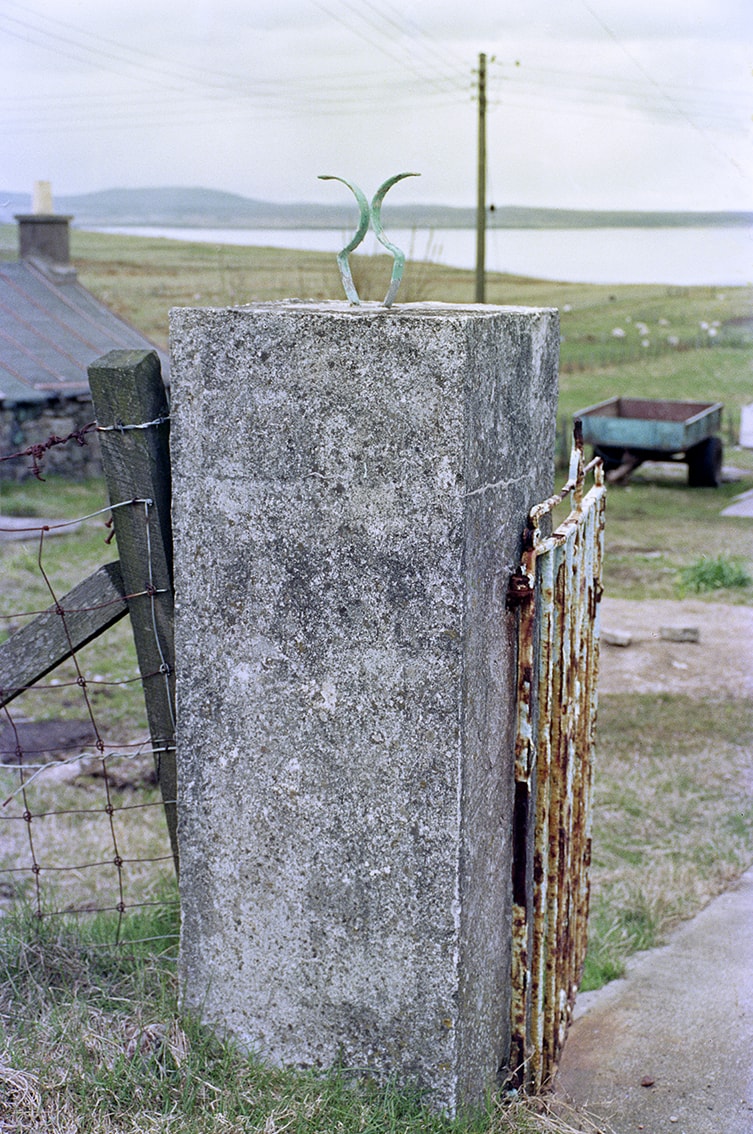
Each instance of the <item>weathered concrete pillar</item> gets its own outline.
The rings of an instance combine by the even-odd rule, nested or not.
[[[179,310],[172,312],[173,445],[182,934],[180,970],[184,1002],[268,1060],[284,1064],[356,1066],[418,1082],[441,1108],[480,1101],[506,1059],[509,1037],[515,620],[505,609],[507,581],[518,560],[526,510],[552,491],[559,322],[553,310],[438,305],[352,306],[290,302],[221,310]]]

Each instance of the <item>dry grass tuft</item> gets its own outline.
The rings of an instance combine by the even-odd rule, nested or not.
[[[610,1128],[604,1124],[604,1120],[597,1120],[584,1111],[575,1111],[563,1101],[544,1094],[537,1098],[520,1097],[501,1101],[492,1114],[488,1134],[612,1134]]]
[[[36,1075],[0,1064],[0,1129],[6,1134],[25,1134],[34,1129],[41,1116],[42,1100]]]

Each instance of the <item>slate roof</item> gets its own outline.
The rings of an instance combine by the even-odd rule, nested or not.
[[[112,349],[156,349],[153,343],[101,303],[77,281],[75,270],[31,259],[0,263],[0,404],[40,403],[59,397],[89,397],[87,365]],[[168,359],[159,351],[163,375],[168,376]]]

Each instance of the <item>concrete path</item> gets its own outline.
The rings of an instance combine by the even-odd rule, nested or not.
[[[607,1131],[623,1134],[753,1134],[753,873],[751,869],[737,884],[673,934],[668,945],[636,956],[629,965],[626,978],[578,998],[575,1020],[566,1043],[554,1094],[597,1119]]]
[[[734,498],[733,502],[721,512],[721,516],[731,516],[753,518],[753,490],[749,490]]]

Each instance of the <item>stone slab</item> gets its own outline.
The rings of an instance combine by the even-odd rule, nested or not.
[[[749,518],[753,518],[753,490],[749,490],[734,498],[733,502],[721,512],[721,516],[726,516]]]
[[[739,442],[741,447],[750,449],[753,448],[753,403],[742,407],[741,412],[740,437]]]
[[[603,644],[623,648],[627,648],[632,644],[633,640],[632,634],[628,631],[614,628],[604,628],[602,627],[600,631],[600,640]]]
[[[659,638],[665,641],[680,643],[700,643],[700,628],[696,626],[661,626],[659,630]]]
[[[711,902],[697,917],[681,926],[664,946],[635,956],[628,964],[627,978],[578,997],[573,1025],[562,1056],[554,1097],[568,1101],[567,1118],[574,1124],[573,1105],[590,1119],[589,1126],[617,1134],[654,1133],[676,1130],[678,1134],[749,1134],[753,1127],[753,970],[750,945],[753,933],[753,871],[748,871],[731,889]]]

